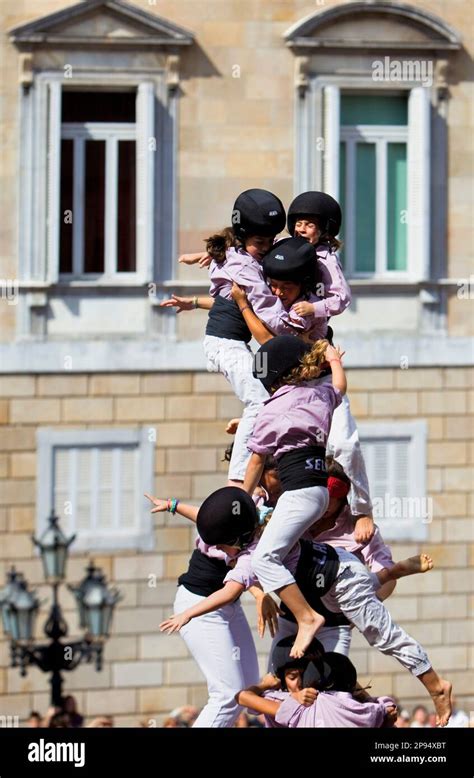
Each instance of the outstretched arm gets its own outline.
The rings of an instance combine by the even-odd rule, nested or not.
[[[268,699],[260,696],[250,689],[239,692],[236,696],[236,700],[241,706],[246,707],[260,714],[265,714],[274,718],[278,712],[281,705],[280,701]]]
[[[210,595],[199,603],[180,614],[174,615],[164,621],[159,625],[160,631],[170,634],[179,630],[192,619],[218,609],[235,601],[242,593],[245,587],[237,582],[229,581],[219,590]]]
[[[199,308],[209,310],[214,306],[214,300],[211,296],[201,297],[197,296],[193,297],[182,297],[172,294],[170,298],[161,302],[159,307],[171,307],[176,308],[177,312],[178,313]]]
[[[198,264],[201,268],[206,267],[211,263],[212,257],[206,252],[197,252],[195,253],[187,253],[183,254],[178,258],[178,262],[180,263],[189,265]]]
[[[263,698],[264,691],[280,688],[280,680],[270,673],[267,673],[259,683],[251,686],[237,693],[235,698],[238,703],[244,707],[248,707],[257,712],[275,717],[282,702]]]
[[[345,395],[347,388],[347,381],[342,364],[341,359],[343,355],[339,347],[328,346],[325,354],[327,362],[329,362],[332,374],[332,382],[334,387],[338,389],[342,395]]]
[[[171,501],[153,497],[146,492],[145,495],[155,507],[150,511],[153,513],[168,511],[173,513],[177,513],[182,516],[196,523],[197,515],[200,508],[176,501],[176,506],[174,511],[169,509],[172,508]]]

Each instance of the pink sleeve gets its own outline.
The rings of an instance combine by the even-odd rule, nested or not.
[[[246,589],[259,583],[252,570],[251,563],[251,553],[247,551],[239,555],[234,568],[229,571],[225,577],[223,583],[231,582],[235,582],[242,585]]]
[[[280,707],[275,716],[275,721],[281,725],[290,728],[296,728],[301,716],[301,704],[297,702],[298,701],[289,695],[288,698],[281,703]]]
[[[339,389],[331,383],[323,384],[322,383],[321,388],[324,389],[325,399],[331,406],[332,412],[341,404],[342,400],[342,395]]]
[[[267,419],[257,417],[251,438],[247,441],[247,448],[251,451],[259,454],[266,455],[273,454],[277,447],[278,442],[277,437],[277,432],[274,424],[268,424]]]
[[[326,254],[318,257],[319,266],[321,273],[322,283],[324,287],[324,298],[313,304],[316,317],[331,317],[342,313],[351,304],[351,291],[342,271],[337,255],[333,252],[328,251]]]

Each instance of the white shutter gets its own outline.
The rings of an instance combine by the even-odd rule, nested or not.
[[[374,507],[374,519],[380,528],[383,537],[387,540],[423,540],[426,536],[426,513],[428,505],[426,500],[425,487],[426,431],[424,422],[408,422],[402,425],[385,423],[380,425],[374,425],[373,432],[368,429],[373,425],[361,425],[361,446],[364,457],[372,502]]]
[[[153,523],[142,493],[153,491],[154,442],[149,440],[149,428],[137,429],[59,430],[41,427],[37,432],[38,446],[37,512],[37,535],[44,533],[52,506],[56,507],[64,532],[77,532],[75,551],[130,549],[152,550],[155,546]],[[65,511],[65,503],[71,503],[72,511]]]
[[[60,190],[61,140],[61,81],[49,81],[48,86],[48,129],[47,152],[47,205],[46,228],[46,279],[49,284],[57,282],[59,271],[59,266]]]
[[[325,145],[324,160],[324,191],[332,196],[337,200],[339,196],[339,155],[340,133],[340,91],[338,87],[332,86],[326,86],[324,89],[324,141]]]
[[[145,281],[151,281],[154,276],[153,248],[154,216],[154,175],[156,164],[156,149],[157,141],[155,135],[155,90],[153,82],[141,82],[138,88],[137,101],[137,200],[137,252],[138,272],[143,276]]]
[[[136,494],[137,478],[137,463],[138,449],[124,448],[121,452],[121,466],[120,471],[121,493],[120,518],[120,526],[129,528],[135,526],[137,522],[138,499]]]
[[[115,493],[120,499],[119,490],[120,484],[116,482],[114,490],[114,461],[119,453],[118,449],[107,448],[99,449],[99,468],[98,491],[97,527],[99,530],[110,528],[114,525],[114,509],[113,500]]]
[[[408,190],[408,270],[413,280],[429,279],[430,269],[429,265],[430,247],[430,114],[431,107],[430,98],[430,92],[427,88],[421,86],[413,88],[410,92],[408,103],[408,149],[407,156]]]

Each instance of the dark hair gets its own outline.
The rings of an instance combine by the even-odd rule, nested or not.
[[[276,460],[274,456],[270,455],[267,455],[263,469],[263,471],[278,470],[278,465]]]
[[[272,455],[268,455],[265,460],[265,463],[263,468],[263,472],[274,470],[278,469],[277,461]],[[224,452],[224,458],[220,461],[225,461],[230,462],[232,455],[234,444],[232,441],[226,448]]]
[[[223,263],[226,258],[226,251],[230,248],[238,248],[242,245],[240,240],[236,236],[232,227],[226,227],[221,232],[213,234],[205,240],[206,250],[211,257],[219,264]]]
[[[307,221],[314,222],[318,228],[321,234],[319,236],[317,245],[315,247],[322,245],[326,245],[335,251],[339,250],[342,246],[343,242],[337,239],[336,237],[322,231],[322,227],[321,220],[317,215],[310,215],[304,215],[304,219]]]
[[[36,718],[40,719],[42,718],[38,711],[32,710],[29,715],[29,718]]]
[[[295,658],[290,662],[282,667],[277,669],[274,674],[280,680],[281,686],[281,691],[288,691],[286,682],[285,677],[285,672],[295,670],[299,670],[303,673],[308,663],[308,660],[304,658],[298,659]]]
[[[224,456],[222,460],[220,461],[225,461],[230,462],[232,455],[233,450],[234,442],[231,442],[226,448],[224,452]]]

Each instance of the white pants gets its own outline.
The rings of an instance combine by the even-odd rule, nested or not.
[[[280,496],[270,522],[266,527],[258,543],[252,558],[252,568],[265,592],[272,592],[295,582],[294,577],[284,565],[283,561],[295,544],[310,526],[323,516],[327,508],[329,500],[327,488],[322,486],[313,486],[300,489],[287,491]]]
[[[341,465],[352,484],[349,500],[352,514],[356,516],[361,515],[372,514],[372,505],[370,497],[368,480],[357,427],[351,412],[348,396],[344,395],[341,403],[334,411],[326,447],[326,455],[332,455],[337,462]],[[332,376],[326,376],[319,381],[324,384],[332,382]]]
[[[244,405],[244,410],[234,439],[233,452],[229,465],[228,478],[232,480],[243,480],[251,453],[246,446],[252,434],[256,417],[263,403],[269,396],[262,383],[252,375],[253,365],[253,353],[248,345],[242,341],[215,337],[207,335],[204,339],[204,349],[207,360],[207,371],[212,372],[219,372],[223,374],[230,384],[236,396]]]
[[[349,656],[349,652],[351,643],[352,631],[350,625],[340,625],[332,627],[324,627],[319,630],[316,635],[316,639],[321,642],[326,652],[334,652]],[[271,657],[275,646],[279,640],[289,636],[296,635],[298,628],[297,624],[292,622],[287,619],[278,617],[278,630],[273,640],[271,648],[268,666],[268,670],[272,671]]]
[[[181,628],[180,633],[203,674],[205,675],[208,687],[209,699],[193,726],[200,728],[215,728],[232,727],[242,709],[234,699],[237,691],[259,682],[259,672],[257,656],[253,638],[240,602],[235,602],[217,610],[195,618]],[[192,593],[183,586],[179,586],[174,604],[174,613],[180,613],[206,598]]]
[[[333,612],[341,612],[359,629],[371,646],[375,647],[383,653],[394,657],[408,670],[417,677],[431,668],[431,664],[423,647],[393,621],[389,612],[382,602],[376,596],[376,589],[379,585],[376,575],[369,573],[363,564],[351,554],[342,549],[336,549],[339,557],[340,564],[338,577],[327,594],[322,596],[321,600],[327,608]]]

